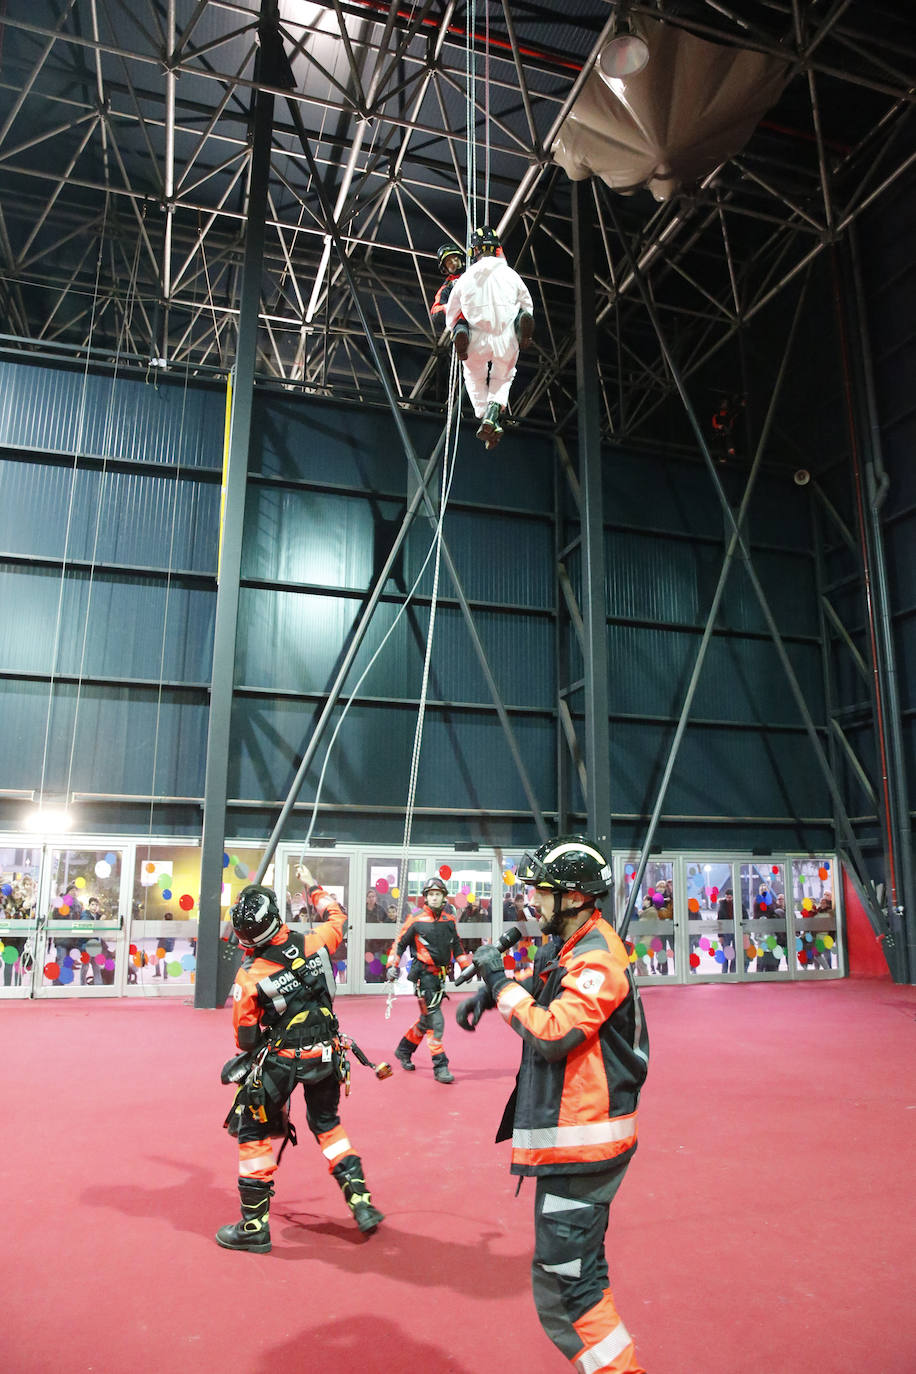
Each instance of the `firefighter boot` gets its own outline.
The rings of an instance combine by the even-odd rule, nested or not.
[[[332,1172],[338,1183],[360,1231],[366,1233],[373,1232],[384,1218],[383,1214],[372,1205],[370,1192],[364,1178],[361,1160],[356,1155],[348,1155],[333,1168]]]
[[[270,1198],[274,1191],[273,1183],[255,1179],[240,1179],[238,1183],[241,1205],[241,1218],[238,1222],[221,1227],[216,1234],[217,1243],[224,1248],[262,1253],[270,1253],[271,1245],[269,1225],[269,1214]]]
[[[520,350],[524,350],[529,347],[534,331],[534,320],[532,314],[526,311],[520,311],[515,322],[515,330]]]
[[[466,361],[468,357],[470,333],[468,326],[464,321],[457,321],[453,329],[452,338],[454,352],[460,361]]]
[[[447,1056],[443,1053],[441,1053],[432,1057],[434,1069],[434,1077],[437,1082],[448,1084],[454,1082],[454,1077],[449,1069]]]
[[[412,1055],[418,1046],[412,1042],[405,1036],[401,1040],[395,1050],[395,1057],[406,1071],[413,1072],[417,1069],[412,1060]]]
[[[501,408],[499,402],[491,401],[487,405],[476,436],[490,448],[492,442],[502,436],[502,428],[500,424]]]

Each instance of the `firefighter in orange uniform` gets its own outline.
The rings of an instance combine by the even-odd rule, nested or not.
[[[297,1083],[302,1083],[309,1127],[322,1151],[361,1232],[373,1232],[384,1216],[373,1206],[360,1161],[339,1118],[340,1076],[344,1070],[333,1001],[334,980],[330,957],[343,940],[348,915],[302,865],[296,870],[321,921],[306,935],[292,932],[281,920],[274,891],[254,884],[244,888],[232,913],[233,928],[246,953],[232,990],[234,1027],[240,1055],[223,1068],[223,1081],[241,1084],[225,1124],[239,1142],[240,1221],[219,1228],[215,1240],[225,1248],[263,1253],[270,1252],[269,1209],[277,1165],[270,1139],[296,1140],[288,1119],[288,1103]]]
[[[437,252],[437,264],[444,281],[438,289],[430,307],[430,315],[433,323],[440,332],[445,328],[445,319],[446,307],[454,285],[465,269],[465,250],[451,241],[440,246]]]
[[[439,877],[429,877],[422,888],[424,906],[405,919],[388,954],[386,975],[389,981],[397,980],[399,961],[405,950],[410,949],[413,957],[408,977],[414,983],[421,1014],[398,1044],[394,1055],[405,1070],[414,1071],[413,1054],[425,1036],[428,1040],[436,1081],[448,1084],[454,1081],[442,1043],[444,1019],[441,1007],[447,976],[454,960],[464,969],[471,963],[458,936],[453,916],[442,914],[448,893],[446,885]]]
[[[531,973],[510,979],[496,947],[487,944],[474,952],[473,963],[487,986],[460,1005],[456,1018],[463,1029],[474,1030],[482,1012],[495,1004],[505,1021],[524,1040],[517,1086],[508,1104],[496,1139],[512,1139],[512,1174],[535,1177],[535,1251],[532,1269],[534,1303],[546,1333],[579,1374],[644,1374],[629,1333],[617,1313],[608,1280],[605,1240],[610,1206],[637,1146],[637,1100],[648,1068],[648,1040],[641,1004],[623,943],[595,905],[612,887],[612,872],[603,854],[583,836],[561,836],[544,844],[519,864],[518,880],[533,885],[540,929],[553,938],[538,949]]]

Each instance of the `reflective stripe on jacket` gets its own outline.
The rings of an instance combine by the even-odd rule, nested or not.
[[[624,946],[608,922],[596,911],[560,949],[555,941],[538,949],[533,974],[502,986],[496,998],[499,1011],[524,1042],[517,1085],[504,1114],[497,1140],[512,1138],[512,1173],[526,1175],[597,1171],[635,1150],[637,1135],[637,1102],[648,1068],[648,1037],[641,1004]]]

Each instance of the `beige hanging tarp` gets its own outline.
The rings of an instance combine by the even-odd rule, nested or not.
[[[788,75],[788,63],[765,54],[705,41],[660,21],[640,21],[651,53],[647,65],[638,74],[606,81],[594,70],[558,134],[551,153],[573,181],[596,175],[620,193],[630,193],[646,185],[658,201],[668,199],[681,184],[698,181],[744,146],[765,111],[778,100]]]

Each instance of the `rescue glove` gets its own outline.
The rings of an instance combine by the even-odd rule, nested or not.
[[[459,1004],[456,1013],[456,1023],[465,1031],[474,1032],[484,1012],[495,1005],[489,989],[485,987],[476,994],[466,999]]]
[[[496,946],[489,944],[484,944],[473,952],[473,963],[478,974],[485,983],[495,1002],[499,990],[510,981],[507,975],[503,962],[503,955]]]
[[[390,982],[395,982],[398,977],[398,964],[387,965],[386,972],[386,979]]]

